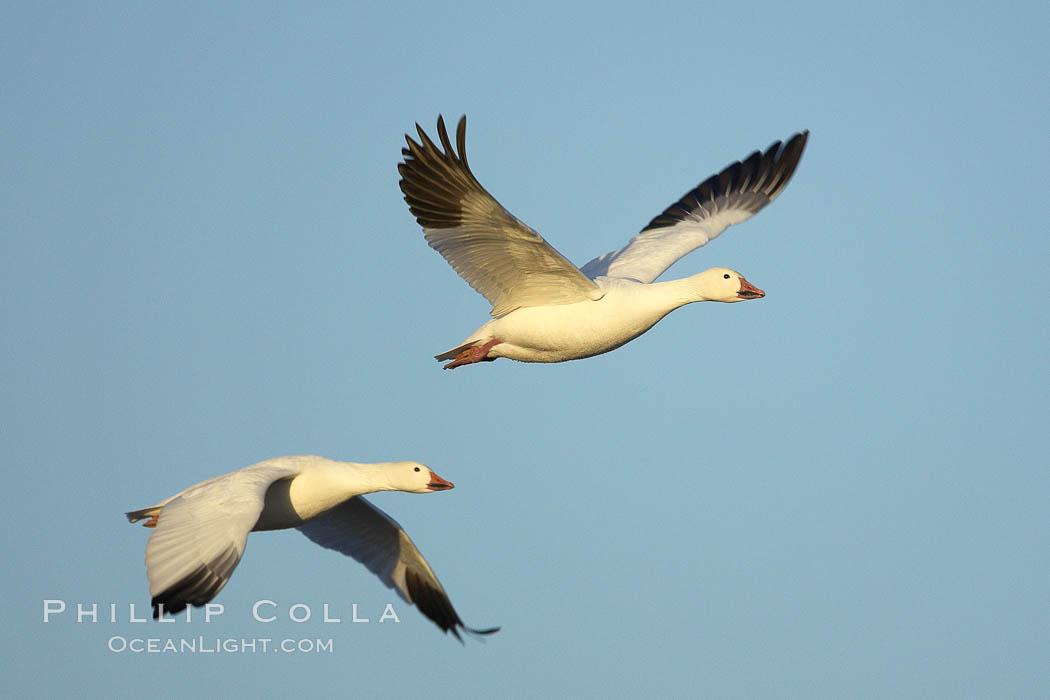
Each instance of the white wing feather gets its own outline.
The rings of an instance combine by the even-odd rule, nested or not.
[[[146,546],[146,566],[154,608],[162,603],[166,612],[178,612],[188,604],[202,605],[213,598],[226,584],[244,552],[247,536],[257,521],[264,505],[266,491],[275,481],[293,476],[299,472],[294,466],[273,466],[248,468],[217,477],[193,486],[164,504],[157,525]]]
[[[775,141],[764,153],[755,152],[742,162],[733,163],[689,192],[654,219],[623,248],[595,258],[582,267],[582,273],[592,279],[602,276],[634,280],[644,283],[652,282],[676,261],[712,240],[730,226],[748,219],[776,198],[789,181],[797,166],[808,137],[807,131],[795,135],[784,144]]]
[[[574,265],[533,230],[504,209],[481,185],[470,170],[465,153],[465,117],[460,120],[457,131],[458,155],[451,145],[443,120],[438,118],[438,133],[443,149],[438,148],[417,124],[420,144],[406,135],[408,147],[403,150],[404,162],[399,165],[400,185],[410,209],[423,229],[428,244],[440,253],[459,275],[492,304],[491,316],[502,316],[519,307],[566,304],[602,298],[603,292]]]
[[[450,631],[459,639],[458,628],[477,634],[489,634],[499,629],[477,630],[466,627],[454,609],[447,594],[431,568],[410,538],[395,520],[361,496],[352,498],[296,528],[318,545],[350,556],[365,566],[388,587],[394,589],[405,602],[416,605],[423,614],[445,631]]]

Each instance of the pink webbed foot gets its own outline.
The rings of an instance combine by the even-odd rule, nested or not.
[[[486,357],[491,348],[500,343],[500,339],[493,339],[482,345],[468,348],[460,352],[453,361],[448,364],[444,365],[443,369],[448,370],[463,365],[471,364],[483,361],[487,359],[493,360],[496,358],[488,358]]]
[[[153,515],[147,520],[143,523],[143,527],[155,528],[158,523],[158,515]]]

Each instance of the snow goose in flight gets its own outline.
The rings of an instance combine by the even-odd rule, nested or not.
[[[701,301],[738,302],[766,295],[733,269],[713,268],[684,279],[653,283],[675,261],[761,210],[783,190],[796,169],[808,137],[808,130],[794,135],[785,143],[775,142],[764,152],[755,152],[701,183],[656,217],[623,248],[598,257],[578,269],[542,237],[503,208],[478,182],[468,164],[465,151],[465,116],[459,121],[454,150],[441,116],[436,123],[440,149],[417,124],[418,143],[408,135],[399,169],[405,201],[424,231],[428,244],[442,254],[459,275],[492,304],[491,319],[457,346],[436,356],[439,361],[451,360],[444,369],[504,357],[526,362],[560,362],[589,357],[613,350],[646,332],[668,313],[685,304]]]
[[[360,495],[377,491],[431,492],[451,489],[454,485],[417,462],[363,463],[341,462],[315,456],[287,456],[264,461],[192,486],[154,506],[125,514],[131,523],[148,518],[144,525],[155,528],[146,545],[146,563],[154,616],[182,611],[187,605],[202,606],[220,593],[243,555],[248,532],[296,528],[315,543],[355,558],[445,632],[449,631],[462,642],[458,629],[474,634],[491,634],[499,629],[474,630],[464,625],[430,566],[398,523]]]

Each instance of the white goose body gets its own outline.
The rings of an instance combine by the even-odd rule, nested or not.
[[[654,283],[657,278],[678,259],[715,238],[730,225],[744,221],[773,200],[783,190],[799,163],[809,132],[798,133],[785,143],[775,142],[764,153],[756,152],[703,182],[657,216],[623,248],[598,257],[578,269],[533,230],[510,214],[482,187],[471,171],[465,155],[465,117],[457,127],[457,148],[453,148],[442,118],[438,117],[439,148],[417,124],[419,143],[407,136],[400,169],[402,191],[427,240],[474,289],[491,301],[493,318],[458,346],[436,356],[439,361],[452,360],[445,369],[501,357],[527,362],[558,362],[589,357],[613,350],[646,332],[668,313],[685,304],[700,301],[738,302],[766,295],[734,270],[715,268],[682,280]]]
[[[645,333],[670,312],[688,303],[707,300],[692,278],[652,284],[645,284],[629,280],[601,277],[594,281],[604,294],[600,299],[561,305],[522,307],[484,324],[458,346],[441,355],[438,359],[452,359],[466,348],[481,345],[494,339],[500,341],[489,350],[485,359],[503,357],[524,362],[553,363],[595,356],[615,349]]]
[[[187,605],[202,606],[215,597],[227,583],[244,553],[248,532],[296,528],[315,543],[353,557],[445,631],[459,638],[459,629],[476,634],[488,634],[497,630],[475,630],[464,626],[432,569],[398,523],[361,496],[368,493],[391,490],[420,493],[452,489],[453,485],[419,462],[354,463],[337,461],[315,456],[288,456],[268,460],[198,483],[154,506],[125,514],[131,523],[148,518],[145,525],[156,528],[146,544],[146,563],[154,616],[182,611]]]

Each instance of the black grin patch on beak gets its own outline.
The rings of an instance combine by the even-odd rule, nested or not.
[[[742,290],[738,292],[738,296],[742,298],[757,298],[761,296],[757,293],[749,290]]]
[[[428,488],[435,490],[447,490],[451,487],[449,485],[436,482],[432,482],[428,484]]]

